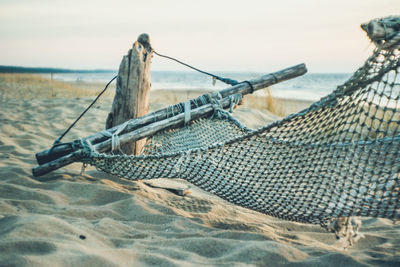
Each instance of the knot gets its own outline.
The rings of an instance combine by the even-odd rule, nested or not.
[[[254,88],[252,84],[250,84],[252,83],[247,80],[246,80],[241,83],[246,83],[250,86],[251,90],[250,92],[251,94],[254,93]],[[276,81],[277,81],[276,77],[274,76]]]
[[[58,138],[54,141],[53,146],[54,147],[61,144],[61,137]]]
[[[391,38],[386,40],[386,41],[380,48],[385,50],[389,50],[400,49],[400,32],[399,32],[389,37]]]
[[[218,92],[214,92],[212,93],[211,94],[211,98],[210,100],[211,104],[221,106],[221,104],[220,100],[222,99],[222,95]]]
[[[240,94],[234,94],[229,97],[230,99],[230,105],[229,112],[232,113],[234,108],[242,101],[243,96]]]
[[[190,100],[184,103],[184,124],[185,126],[190,122],[191,118],[191,104]]]
[[[88,140],[84,141],[82,140],[84,139],[80,138],[79,139],[72,142],[71,145],[72,149],[75,151],[79,150],[77,149],[82,149],[85,145],[85,143],[91,145],[89,141]]]
[[[90,157],[91,159],[95,153],[96,155],[97,151],[94,148],[91,142],[88,140],[86,140],[80,139],[75,142],[79,143],[77,142],[81,143],[78,145],[81,146],[82,149],[78,156],[79,156],[81,161],[84,163],[86,163],[90,161]]]
[[[214,115],[219,113],[217,112],[223,110],[221,102],[222,96],[219,92],[214,92],[211,94],[211,98],[210,101],[214,110]]]
[[[232,86],[239,84],[239,82],[235,80],[229,78],[225,78],[217,76],[214,76],[213,79],[217,79],[224,83],[228,84]]]
[[[144,33],[140,34],[142,35],[139,35],[137,40],[147,51],[151,51],[152,49],[150,43],[150,38],[148,34]]]
[[[186,151],[182,153],[181,154],[177,162],[174,167],[176,172],[179,178],[180,175],[182,170],[182,166],[187,159],[189,159],[191,151],[189,150]]]
[[[111,143],[112,147],[111,150],[112,152],[116,150],[117,148],[121,153],[120,147],[120,143],[119,136],[118,136],[126,127],[129,123],[129,121],[126,121],[126,122],[122,124],[118,127],[114,133],[112,133],[109,131],[105,130],[100,133],[107,137],[111,137]]]
[[[379,49],[390,51],[396,49],[400,48],[400,31],[399,33],[400,25],[400,16],[387,16],[389,17],[380,18],[372,20],[369,22],[361,25],[362,30],[364,30],[370,39],[377,47]]]

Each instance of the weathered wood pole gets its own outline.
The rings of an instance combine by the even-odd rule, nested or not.
[[[106,129],[108,129],[121,124],[133,118],[137,118],[147,114],[149,110],[149,93],[151,85],[150,67],[152,55],[152,51],[150,43],[150,39],[148,34],[142,33],[133,45],[133,46],[123,58],[120,65],[118,75],[116,86],[116,93],[113,102],[111,111],[108,116],[106,122]],[[139,154],[145,142],[145,140],[138,141],[122,145],[121,150],[126,154]]]

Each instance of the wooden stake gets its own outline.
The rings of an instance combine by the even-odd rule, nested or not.
[[[148,113],[149,108],[150,76],[150,66],[152,54],[149,37],[147,34],[141,34],[133,45],[132,49],[128,50],[128,55],[124,56],[120,65],[116,87],[116,93],[113,102],[111,111],[108,116],[106,122],[106,129],[108,129],[121,124],[133,118],[137,118],[143,116]],[[144,141],[128,143],[121,147],[122,151],[126,154],[139,154],[146,140],[142,140]]]

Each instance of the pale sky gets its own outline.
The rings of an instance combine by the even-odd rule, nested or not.
[[[391,15],[400,15],[400,0],[239,0],[199,0],[195,1],[185,0],[95,0],[91,1],[77,0],[0,0],[0,65],[10,65],[36,67],[54,67],[80,69],[117,69],[122,57],[141,33],[145,32],[150,34],[152,46],[160,53],[176,57],[199,68],[212,71],[245,71],[265,73],[305,62],[310,72],[352,72],[358,68],[369,55],[373,47],[359,25],[374,18]],[[186,70],[167,60],[154,57],[152,64],[152,70]]]

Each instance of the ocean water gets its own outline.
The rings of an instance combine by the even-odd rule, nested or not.
[[[309,73],[300,77],[271,86],[271,92],[273,96],[284,98],[308,100],[317,100],[333,91],[339,85],[343,84],[351,75],[350,73],[339,74],[335,73]],[[215,91],[223,89],[230,86],[218,81],[214,85],[211,77],[195,72],[161,71],[153,71],[151,74],[152,86],[152,90],[172,89],[181,90],[202,90]],[[99,82],[105,84],[115,76],[117,72],[111,72],[77,73],[57,73],[53,74],[53,79],[66,81],[85,82]],[[234,73],[216,73],[216,75],[241,81],[253,79],[263,75],[262,73],[253,73],[238,72]],[[262,94],[266,92],[261,91],[256,94]],[[46,74],[49,78],[51,74]]]

